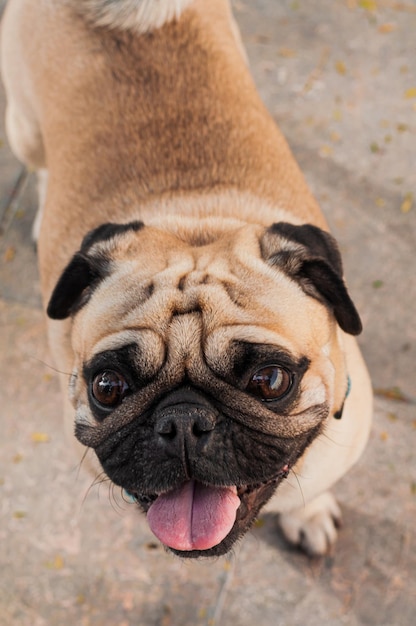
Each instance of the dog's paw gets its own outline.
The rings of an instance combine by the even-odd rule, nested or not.
[[[333,495],[329,492],[325,492],[307,504],[303,507],[287,513],[279,515],[279,525],[286,540],[291,544],[299,547],[311,556],[319,556],[330,553],[333,546],[337,538],[337,532],[341,525],[342,520],[342,516],[340,508]]]

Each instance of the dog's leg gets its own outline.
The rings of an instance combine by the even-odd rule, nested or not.
[[[337,538],[337,531],[341,524],[342,520],[342,516],[340,508],[333,495],[328,491],[321,494],[308,503],[303,507],[287,513],[283,513],[279,515],[279,525],[286,540],[291,544],[299,547],[311,556],[317,556],[326,554],[330,551]]]
[[[19,112],[17,107],[9,103],[7,107],[6,116],[6,130],[9,142],[16,157],[27,166],[29,170],[36,169],[38,180],[38,209],[32,229],[32,237],[34,242],[37,242],[39,235],[46,193],[48,172],[45,166],[45,162],[44,149],[40,131],[36,123],[31,117]]]
[[[8,95],[9,101],[6,111],[6,131],[9,142],[15,156],[30,169],[37,169],[45,165],[44,149],[39,128],[35,120],[12,101],[10,95]]]
[[[46,192],[46,164],[45,151],[40,126],[36,112],[36,100],[25,51],[25,30],[22,26],[27,9],[26,3],[11,0],[5,10],[1,26],[1,71],[7,97],[7,104],[5,120],[7,136],[13,152],[18,159],[31,171],[38,170],[39,190],[39,211],[32,231],[35,242],[39,233],[41,214]]]
[[[45,167],[45,160],[44,149],[40,131],[37,124],[34,120],[31,115],[26,115],[20,111],[18,107],[9,103],[7,107],[6,116],[6,131],[10,145],[16,157],[30,170],[36,169],[38,180],[38,210],[32,228],[32,239],[36,243],[38,239],[41,225],[44,202],[45,202],[47,183],[47,170]]]

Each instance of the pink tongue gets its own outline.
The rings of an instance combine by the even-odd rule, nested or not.
[[[240,504],[235,487],[209,487],[193,481],[189,481],[179,488],[159,496],[151,506],[147,514],[148,523],[152,531],[161,542],[171,548],[182,551],[199,550],[206,550],[219,544],[228,534],[234,525],[237,510]]]

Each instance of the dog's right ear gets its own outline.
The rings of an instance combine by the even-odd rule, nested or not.
[[[89,299],[93,290],[106,274],[106,263],[101,262],[96,258],[87,256],[78,251],[73,257],[61,276],[51,296],[47,309],[47,314],[51,319],[62,320],[68,317],[82,307]]]
[[[53,291],[47,309],[47,314],[51,319],[62,320],[73,314],[87,303],[98,284],[108,275],[111,258],[111,247],[108,242],[129,231],[137,231],[143,227],[143,222],[135,221],[127,224],[118,224],[106,223],[89,232],[84,238],[80,249],[73,257],[65,269]]]

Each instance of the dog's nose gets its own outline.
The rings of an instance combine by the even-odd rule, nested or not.
[[[162,440],[166,442],[171,442],[178,440],[190,443],[200,439],[215,429],[216,420],[215,415],[199,407],[191,407],[188,405],[176,405],[164,410],[157,421],[155,427],[156,433],[161,436]]]
[[[157,442],[167,457],[180,459],[189,469],[193,462],[209,449],[214,439],[213,435],[215,431],[219,417],[218,411],[207,397],[199,391],[188,387],[182,387],[169,394],[161,401],[156,410],[154,431],[157,438]]]

